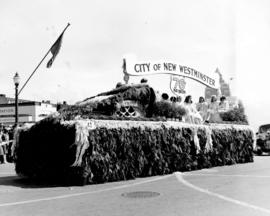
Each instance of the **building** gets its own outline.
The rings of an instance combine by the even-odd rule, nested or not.
[[[207,87],[205,89],[205,97],[206,99],[210,99],[212,95],[216,95],[218,97],[222,96],[226,96],[227,98],[231,97],[231,92],[229,84],[224,81],[226,80],[224,80],[222,75],[218,68],[217,68],[215,72],[216,73],[219,75],[219,81],[220,89],[214,89]]]
[[[18,120],[19,124],[28,123],[33,123],[41,120],[50,114],[51,114],[57,111],[56,106],[57,105],[52,104],[48,101],[43,101],[41,102],[26,100],[19,99],[18,104]],[[2,94],[0,94],[0,123],[4,124],[5,125],[13,125],[15,122],[15,99],[13,98],[6,97],[6,95]]]
[[[207,87],[205,89],[205,99],[209,102],[211,98],[212,95],[214,95],[218,97],[225,96],[229,104],[229,107],[232,108],[237,107],[239,102],[238,98],[237,97],[232,95],[231,93],[230,86],[229,84],[225,82],[221,73],[218,68],[217,68],[215,72],[216,73],[219,75],[219,81],[220,87],[219,89],[215,89]]]

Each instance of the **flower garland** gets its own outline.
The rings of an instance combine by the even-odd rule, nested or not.
[[[206,139],[207,137],[205,148],[206,153],[210,152],[213,150],[213,146],[212,135],[211,137],[212,132],[210,128],[211,127],[206,127]]]
[[[76,120],[75,122],[76,132],[74,145],[76,145],[76,157],[75,162],[70,166],[72,167],[81,166],[82,162],[82,158],[86,150],[89,146],[89,130],[94,130],[96,127],[93,121],[89,120]]]
[[[205,152],[208,153],[213,150],[212,129],[235,129],[240,131],[243,130],[251,130],[251,127],[244,125],[215,124],[207,125],[200,125],[181,122],[170,121],[166,122],[135,121],[111,120],[80,119],[78,120],[64,121],[60,122],[64,125],[66,124],[70,125],[75,124],[76,130],[76,135],[74,145],[77,145],[76,152],[76,158],[75,162],[70,166],[74,167],[77,166],[81,166],[84,153],[88,149],[89,145],[89,131],[98,128],[105,128],[109,129],[118,128],[127,129],[134,128],[138,127],[142,129],[151,128],[151,130],[159,129],[163,127],[168,128],[172,127],[173,128],[188,128],[192,129],[192,139],[194,143],[197,155],[201,150],[200,142],[198,136],[198,129],[203,129],[206,133],[206,139]],[[255,135],[251,132],[253,137]]]

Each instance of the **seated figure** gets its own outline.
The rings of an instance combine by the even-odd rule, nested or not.
[[[184,101],[184,107],[186,111],[186,115],[184,117],[185,122],[190,123],[197,124],[201,124],[202,122],[202,118],[198,111],[196,109],[193,105],[192,99],[191,95],[190,95],[186,96],[186,97]]]

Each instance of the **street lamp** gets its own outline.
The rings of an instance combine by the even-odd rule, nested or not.
[[[19,125],[18,124],[18,88],[20,80],[19,74],[16,72],[15,76],[13,78],[14,83],[15,87],[15,126]]]

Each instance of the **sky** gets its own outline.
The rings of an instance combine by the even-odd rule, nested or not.
[[[107,1],[103,0],[43,0],[0,0],[0,93],[5,94],[10,97],[14,97],[14,86],[12,78],[17,71],[21,77],[20,86],[24,83],[68,23],[71,24],[64,35],[61,49],[50,70],[45,67],[51,55],[49,54],[20,95],[20,98],[39,101],[44,100],[50,100],[55,103],[65,101],[71,104],[97,94],[114,88],[117,82],[123,82],[122,59],[128,55],[134,55],[139,61],[169,61],[190,67],[206,74],[213,74],[217,67],[232,87],[233,94],[237,96],[243,101],[251,126],[256,128],[261,124],[270,123],[270,101],[267,96],[270,91],[269,79],[270,67],[270,0],[167,0],[138,0],[134,1],[124,0]],[[169,92],[170,76],[166,75],[147,76],[149,84],[162,92]],[[186,79],[187,83],[186,90],[194,96],[194,100],[203,95],[204,86],[194,81]],[[138,83],[142,77],[131,77],[130,83]]]

